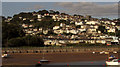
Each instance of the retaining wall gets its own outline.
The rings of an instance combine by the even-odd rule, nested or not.
[[[81,47],[77,48],[72,48],[74,47],[70,48],[47,48],[49,47],[45,48],[41,48],[37,47],[38,48],[4,48],[2,49],[2,53],[8,52],[9,53],[44,53],[42,52],[47,53],[60,52],[58,53],[63,52],[93,52],[94,51],[95,52],[108,51],[108,52],[117,51],[120,49],[116,47],[112,48],[114,47],[104,48],[95,47],[89,48],[90,47],[84,48],[79,48]]]

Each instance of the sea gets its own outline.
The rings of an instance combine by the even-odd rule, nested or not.
[[[107,66],[105,63],[105,61],[84,61],[86,62],[83,61],[81,62],[76,62],[62,63],[52,63],[39,65],[12,65],[8,66],[10,65],[6,66],[1,66],[4,67],[120,67],[120,66],[115,65],[117,66]]]

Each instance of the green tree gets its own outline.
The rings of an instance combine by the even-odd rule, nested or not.
[[[25,35],[21,26],[17,25],[18,24],[10,23],[2,22],[2,42],[3,44],[7,43],[9,39],[19,37],[23,37]]]
[[[49,13],[47,10],[42,10],[41,12],[41,10],[37,12],[42,15]]]
[[[107,32],[106,31],[106,30],[105,26],[99,26],[98,29],[100,31],[103,33]]]
[[[7,45],[4,46],[6,47],[16,47],[25,46],[25,42],[22,37],[16,37],[18,38],[13,38],[9,40]]]
[[[33,36],[29,35],[27,36],[26,36],[23,38],[25,42],[26,46],[44,46],[44,41],[42,40],[43,39],[37,36]]]

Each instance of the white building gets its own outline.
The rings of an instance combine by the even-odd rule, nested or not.
[[[59,26],[55,26],[54,25],[53,30],[59,29],[61,27]]]

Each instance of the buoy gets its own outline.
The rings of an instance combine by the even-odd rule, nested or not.
[[[113,51],[113,53],[117,53],[117,51]]]
[[[93,63],[92,61],[91,63]]]
[[[91,52],[94,54],[95,54],[95,52]]]
[[[105,52],[105,54],[109,54],[109,52]]]
[[[100,52],[100,54],[103,54],[105,52]]]

